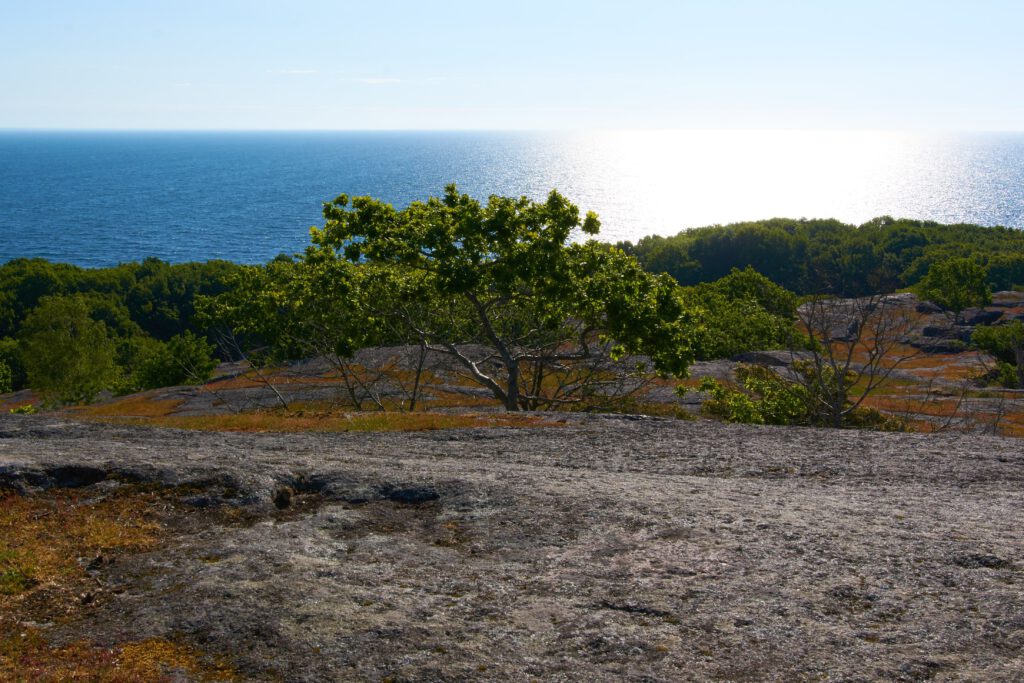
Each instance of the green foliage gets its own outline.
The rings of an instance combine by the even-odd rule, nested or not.
[[[777,219],[687,230],[672,237],[647,236],[636,243],[619,244],[624,250],[638,258],[649,271],[669,273],[685,286],[717,280],[736,268],[752,267],[784,288],[802,295],[825,293],[848,297],[890,292],[916,284],[933,264],[951,258],[970,257],[989,267],[992,284],[1004,290],[1024,284],[1024,233],[1017,230],[960,224],[944,225],[932,222],[880,217],[858,227],[833,220],[805,220]]]
[[[12,371],[5,361],[0,360],[0,394],[11,392],[13,390]]]
[[[27,316],[21,330],[20,346],[27,373],[29,385],[40,393],[46,403],[91,401],[98,393],[116,382],[120,374],[116,362],[116,346],[103,322],[93,318],[88,299],[80,295],[64,297],[43,297],[36,308]]]
[[[796,343],[797,334],[794,327],[797,303],[797,297],[749,267],[742,271],[734,269],[730,274],[712,283],[702,284],[688,290],[688,296],[706,311],[704,331],[697,350],[697,357],[701,359],[726,358],[748,351],[790,348]]]
[[[997,383],[1010,388],[1024,388],[1024,323],[1016,319],[1012,323],[993,326],[977,326],[972,336],[972,343],[993,355],[1000,362],[997,371]]]
[[[905,426],[899,420],[886,416],[871,408],[858,408],[844,412],[840,424],[835,424],[829,407],[833,395],[852,380],[852,375],[840,379],[828,366],[820,368],[811,362],[797,362],[791,369],[800,377],[799,381],[787,379],[769,367],[739,364],[736,371],[740,386],[735,388],[706,377],[698,388],[709,395],[702,405],[702,413],[729,422],[778,425],[838,426],[877,429],[887,431],[901,431]]]
[[[10,338],[2,338],[0,341],[0,362],[7,366],[10,373],[11,390],[19,390],[25,388],[27,380],[24,365],[22,361],[17,340]]]
[[[414,334],[415,340],[457,357],[474,379],[488,388],[512,411],[530,405],[525,387],[520,383],[527,366],[559,363],[587,357],[595,340],[614,340],[616,353],[648,354],[658,372],[682,374],[693,358],[699,310],[685,302],[672,279],[650,275],[622,251],[597,242],[567,243],[575,229],[594,236],[600,225],[594,213],[581,219],[578,208],[554,191],[545,202],[493,196],[484,205],[450,185],[442,197],[414,203],[401,211],[373,198],[340,196],[324,207],[325,227],[312,230],[313,246],[302,263],[308,264],[312,253],[337,252],[352,265],[375,266],[405,292],[396,303],[406,331]],[[457,344],[478,343],[494,349],[503,375],[498,378],[456,349]],[[436,302],[450,317],[411,312],[408,303]]]
[[[814,403],[803,385],[786,380],[772,370],[763,366],[739,365],[736,371],[742,390],[731,388],[711,378],[705,378],[699,389],[710,394],[702,406],[702,411],[706,414],[730,422],[782,425],[809,424]]]
[[[1021,380],[1020,366],[1006,362],[998,361],[993,378],[994,382],[1000,386],[1013,389],[1024,387]]]
[[[105,321],[115,329],[124,328],[127,319],[148,335],[165,341],[187,330],[197,331],[194,319],[194,298],[199,295],[215,295],[225,290],[227,280],[240,266],[223,261],[171,265],[151,257],[140,263],[123,264],[110,268],[89,269],[37,259],[15,259],[0,266],[0,337],[16,337],[27,314],[37,306],[43,297],[83,294],[108,301],[109,312],[115,316],[115,321]]]
[[[278,258],[263,266],[245,266],[229,280],[229,288],[217,297],[201,297],[197,304],[201,320],[226,327],[242,338],[241,346],[262,348],[254,360],[259,363],[261,358],[276,361],[331,354],[344,358],[361,348],[384,341],[383,317],[374,313],[379,309],[387,310],[391,294],[402,286],[381,269],[349,263],[330,250],[311,248],[298,259]]]
[[[29,403],[18,407],[10,409],[9,412],[11,414],[36,414],[38,411],[34,404]]]
[[[214,346],[203,338],[195,336],[190,331],[173,337],[166,343],[150,339],[140,350],[136,360],[134,380],[139,388],[146,389],[187,384],[199,384],[209,379],[217,363],[213,356]]]
[[[699,285],[696,290],[701,294],[718,294],[732,301],[750,301],[772,315],[791,320],[795,317],[798,304],[798,296],[775,283],[748,265],[744,270],[733,268],[729,274],[714,282]]]
[[[971,306],[981,306],[991,302],[991,291],[987,281],[987,269],[972,258],[951,258],[933,264],[915,289],[921,298],[935,303],[945,309],[952,312],[958,317],[963,310]]]

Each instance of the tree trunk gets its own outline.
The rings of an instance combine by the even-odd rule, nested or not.
[[[512,412],[522,410],[519,401],[520,395],[519,384],[520,376],[518,363],[514,361],[506,364],[508,375],[507,387],[505,399],[505,407],[507,411]]]
[[[1017,388],[1024,388],[1024,345],[1019,344],[1015,346],[1014,351],[1016,366]]]

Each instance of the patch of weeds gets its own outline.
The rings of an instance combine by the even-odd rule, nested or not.
[[[38,583],[35,577],[35,571],[30,554],[26,553],[22,554],[2,548],[2,542],[0,542],[0,595],[16,595],[26,591]]]
[[[51,644],[31,622],[50,619],[55,614],[72,623],[90,601],[79,600],[79,591],[90,574],[120,554],[147,550],[157,545],[162,531],[154,507],[170,493],[129,487],[119,491],[101,493],[82,489],[50,491],[30,498],[15,492],[0,490],[0,681],[95,681],[101,683],[144,683],[175,680],[230,681],[238,679],[232,669],[222,662],[209,660],[189,647],[162,639],[155,639],[104,646],[85,641],[59,646]]]
[[[520,415],[513,413],[461,413],[455,414],[431,412],[353,412],[263,410],[251,412],[201,416],[158,416],[143,418],[143,422],[151,425],[204,431],[259,432],[360,432],[421,431],[497,427],[538,427],[559,426],[563,423],[535,415]],[[108,416],[106,421],[119,422],[127,419]],[[139,420],[133,418],[131,422],[138,425]]]
[[[133,683],[168,682],[179,679],[183,673],[191,680],[210,682],[240,680],[233,669],[224,662],[207,662],[191,648],[162,639],[151,639],[108,647],[100,647],[85,640],[58,647],[50,644],[37,629],[21,624],[0,621],[0,679],[7,681],[88,681],[98,683]]]
[[[146,549],[156,543],[159,526],[148,509],[154,495],[149,494],[115,494],[91,501],[74,490],[54,490],[40,497],[28,498],[14,492],[0,492],[0,591],[0,595],[16,595],[29,590],[37,584],[64,580],[80,576],[82,571],[75,558],[82,557],[96,557],[105,552]]]

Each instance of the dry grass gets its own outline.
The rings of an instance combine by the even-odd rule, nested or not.
[[[141,423],[156,426],[207,431],[252,432],[354,432],[417,431],[490,427],[542,427],[557,426],[562,423],[532,415],[518,415],[514,413],[475,413],[453,414],[433,412],[393,412],[389,411],[349,413],[336,413],[324,411],[297,411],[267,410],[242,413],[199,416],[154,416],[138,419],[109,416],[102,419],[115,422],[129,421],[135,424]]]
[[[12,492],[0,492],[0,680],[16,682],[96,681],[106,683],[168,681],[170,672],[183,672],[198,680],[213,681],[236,680],[231,669],[222,663],[207,663],[192,649],[159,638],[103,648],[84,641],[60,646],[52,645],[32,622],[73,619],[84,607],[79,591],[91,586],[84,566],[95,559],[101,564],[116,555],[150,549],[158,543],[163,528],[158,522],[153,508],[165,497],[161,493],[130,490],[93,497],[72,490],[53,490],[31,499]]]
[[[532,415],[496,412],[476,412],[454,413],[426,411],[422,412],[380,411],[352,412],[336,409],[324,402],[294,403],[289,410],[276,408],[237,413],[187,416],[173,414],[181,405],[181,400],[155,399],[150,392],[126,397],[102,404],[71,409],[76,416],[108,422],[137,424],[209,431],[258,432],[343,432],[418,431],[488,427],[535,427],[558,426],[561,422]],[[447,393],[444,400],[430,401],[431,407],[483,408],[497,405],[493,399]]]
[[[74,414],[89,417],[136,417],[141,418],[164,417],[171,414],[181,405],[182,401],[177,399],[154,399],[151,391],[132,395],[101,404],[75,407],[69,408]]]
[[[14,596],[41,586],[61,582],[82,574],[77,558],[93,558],[105,552],[146,549],[156,543],[160,527],[149,511],[153,494],[112,495],[96,501],[83,500],[74,491],[54,491],[43,497],[30,499],[11,492],[0,494],[0,606]]]
[[[208,663],[193,649],[161,639],[152,639],[110,647],[101,647],[82,641],[59,647],[50,645],[37,629],[22,625],[15,628],[6,628],[0,621],[0,679],[19,683],[87,681],[91,683],[149,683],[178,680],[173,674],[187,674],[191,680],[210,681],[232,681],[239,680],[232,668],[222,662]]]

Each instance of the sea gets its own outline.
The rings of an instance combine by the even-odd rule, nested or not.
[[[853,131],[683,131],[535,132],[0,132],[0,264],[19,257],[38,257],[92,267],[156,257],[172,262],[224,259],[245,263],[262,263],[280,254],[300,252],[309,243],[309,227],[322,224],[322,204],[341,194],[374,196],[400,207],[441,193],[448,182],[482,201],[492,194],[542,198],[555,188],[585,211],[596,211],[603,225],[599,238],[609,242],[634,241],[651,234],[669,235],[695,227],[775,217],[834,218],[857,225],[881,215],[1024,228],[1024,133],[925,134]]]

